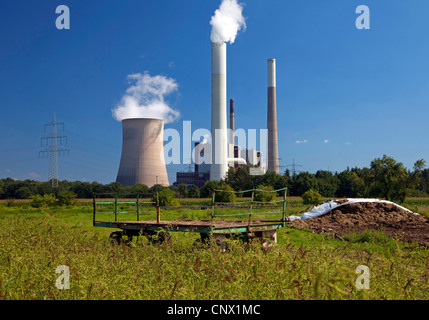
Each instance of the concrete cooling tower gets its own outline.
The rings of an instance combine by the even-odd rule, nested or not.
[[[143,184],[149,187],[158,184],[165,186],[169,186],[169,182],[164,158],[163,141],[164,121],[159,119],[154,119],[136,118],[122,120],[123,135],[122,152],[120,164],[116,181],[125,186],[132,186],[136,184]]]

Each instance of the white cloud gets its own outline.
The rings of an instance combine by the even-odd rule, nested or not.
[[[298,144],[302,143],[306,143],[309,141],[307,140],[298,140],[294,142]]]
[[[10,172],[12,171],[9,169],[4,170],[9,173]]]
[[[347,145],[348,145],[352,144],[349,142],[344,143]]]
[[[127,78],[132,82],[134,82],[126,91],[120,102],[112,112],[113,117],[118,121],[131,118],[142,118],[163,119],[166,124],[174,121],[180,117],[180,112],[169,107],[163,97],[177,90],[178,86],[177,82],[174,79],[159,75],[151,77],[147,71],[143,74],[139,73],[129,75]]]
[[[325,144],[329,142],[331,140],[326,139],[323,141]]]
[[[35,172],[32,172],[28,174],[30,176],[34,178],[38,178],[41,176]]]
[[[175,62],[174,61],[170,61],[168,64],[169,68],[173,69],[174,67],[175,69]]]

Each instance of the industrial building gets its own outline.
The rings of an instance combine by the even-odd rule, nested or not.
[[[235,103],[234,99],[230,99],[230,118],[229,143],[227,143],[226,106],[226,47],[225,43],[212,43],[212,111],[211,126],[212,142],[215,148],[208,144],[196,144],[195,151],[195,172],[176,172],[176,184],[194,184],[200,187],[206,182],[212,180],[219,180],[225,178],[229,167],[236,167],[248,164],[254,165],[262,170],[258,171],[264,174],[265,170],[262,164],[263,159],[261,151],[244,148],[240,150],[239,146],[235,144],[234,138],[235,126]],[[267,127],[268,131],[267,158],[267,171],[273,171],[279,174],[276,98],[276,59],[267,59]],[[198,165],[198,160],[202,154],[213,161],[211,164],[202,163]],[[207,153],[212,153],[208,157]]]
[[[211,144],[205,143],[197,143],[194,150],[195,165],[194,172],[177,172],[175,184],[185,183],[189,185],[194,184],[200,187],[206,182],[212,180],[220,180],[225,178],[229,167],[236,167],[250,164],[258,167],[260,173],[264,173],[263,156],[261,151],[245,148],[241,149],[234,141],[235,123],[235,107],[234,100],[230,99],[230,131],[227,127],[226,62],[226,42],[211,42]],[[126,186],[131,186],[135,184],[144,184],[150,187],[156,184],[168,186],[169,182],[164,158],[163,139],[164,121],[157,119],[126,119],[122,121],[123,133],[123,140],[121,160],[116,181]],[[276,104],[276,59],[268,59],[267,106],[267,127],[268,131],[267,156],[266,162],[268,171],[279,172],[277,127]],[[199,161],[203,158],[211,161]],[[228,130],[230,134],[228,144]]]

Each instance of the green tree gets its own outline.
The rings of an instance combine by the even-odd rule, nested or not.
[[[308,172],[300,172],[300,173],[294,176],[293,179],[291,191],[291,195],[296,196],[302,196],[306,191],[311,189],[316,190],[318,186],[318,182],[314,174],[312,174]]]
[[[199,198],[200,196],[200,189],[195,185],[191,185],[189,189],[188,196],[191,198]]]
[[[413,190],[418,190],[422,182],[423,176],[423,172],[425,168],[426,164],[425,160],[421,159],[414,163],[413,170],[413,171],[408,174],[409,178],[409,188]]]
[[[364,195],[364,183],[363,179],[358,176],[356,172],[348,171],[344,171],[339,173],[337,177],[339,182],[338,187],[335,194],[339,197],[352,197],[350,198],[363,197]]]
[[[145,194],[149,193],[149,187],[143,184],[136,184],[130,188],[130,192],[132,193],[139,194]]]
[[[156,184],[152,186],[149,190],[150,193],[154,193],[162,191],[165,187],[163,187],[163,186],[159,184]]]
[[[87,198],[92,198],[93,196],[93,192],[97,192],[92,190],[93,189],[92,185],[86,182],[76,181],[71,183],[69,191],[73,192],[77,197],[82,199]]]
[[[331,172],[329,171],[320,170],[316,172],[315,178],[317,179],[317,183],[318,191],[322,196],[327,197],[334,197],[336,192],[337,191],[339,182],[338,177]]]
[[[14,198],[17,199],[29,199],[33,194],[30,189],[29,187],[25,186],[20,186],[15,192]]]
[[[231,166],[228,170],[227,175],[225,179],[225,183],[231,186],[234,190],[238,191],[247,190],[253,188],[253,185],[252,178],[249,173],[249,171],[250,165],[246,165],[244,166],[235,168]]]
[[[427,195],[429,194],[429,169],[425,169],[422,171],[422,175],[420,183],[419,190],[420,190]]]
[[[180,184],[179,184],[178,188],[178,192],[180,196],[180,197],[185,198],[189,197],[188,196],[188,188],[187,184],[182,183]]]
[[[215,189],[219,188],[220,184],[220,182],[215,180],[211,181],[206,182],[201,188],[200,191],[200,197],[203,198],[212,197],[213,191]]]
[[[107,185],[109,192],[114,193],[119,193],[117,194],[125,193],[125,187],[119,182],[113,182]]]
[[[407,174],[403,164],[388,156],[384,155],[382,159],[378,158],[371,162],[369,182],[370,180],[370,188],[369,190],[370,196],[380,197],[392,201],[398,201],[402,203],[404,201],[407,194]]]

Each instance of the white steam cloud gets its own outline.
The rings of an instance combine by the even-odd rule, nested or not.
[[[234,43],[236,37],[239,30],[243,28],[244,31],[246,27],[245,19],[242,15],[243,6],[236,1],[238,0],[223,0],[219,8],[215,12],[211,19],[210,24],[212,26],[211,37],[211,42],[230,42],[230,44]]]
[[[163,97],[177,90],[178,86],[177,82],[174,79],[159,75],[151,77],[147,71],[143,74],[139,73],[128,75],[128,78],[132,84],[126,91],[120,102],[112,112],[113,117],[117,120],[120,121],[131,118],[143,118],[162,119],[166,124],[174,121],[180,117],[180,112],[169,107]]]

